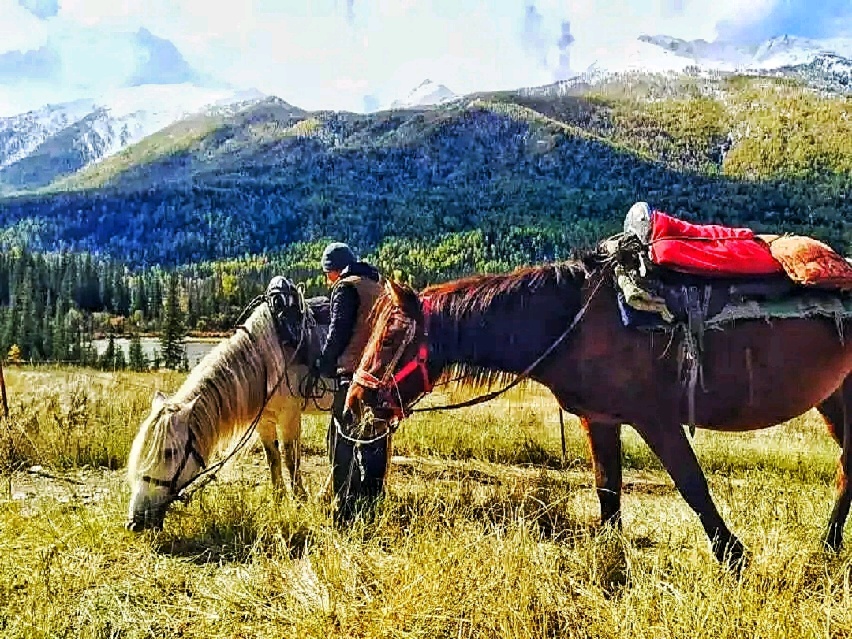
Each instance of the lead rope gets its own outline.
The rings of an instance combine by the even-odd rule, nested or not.
[[[596,285],[582,307],[562,334],[530,365],[511,382],[500,389],[472,399],[449,405],[430,407],[409,410],[409,413],[418,412],[430,412],[448,410],[473,406],[489,401],[505,393],[529,378],[530,374],[547,358],[552,354],[573,331],[582,319],[601,287],[605,279],[605,273],[602,273]]]

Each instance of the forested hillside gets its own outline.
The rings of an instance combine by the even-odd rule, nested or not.
[[[671,212],[696,219],[812,233],[845,250],[852,240],[845,225],[852,171],[852,122],[848,97],[824,95],[784,80],[730,77],[674,79],[636,76],[588,88],[580,86],[557,98],[518,92],[472,96],[436,109],[362,115],[332,112],[306,113],[279,100],[270,99],[232,117],[208,117],[182,122],[38,194],[0,202],[1,241],[46,251],[63,248],[107,254],[132,265],[192,263],[251,254],[277,253],[291,244],[328,236],[342,237],[364,251],[375,249],[390,236],[414,242],[472,230],[499,236],[512,229],[519,244],[504,256],[512,263],[558,256],[527,252],[526,245],[543,232],[561,249],[589,242],[616,229],[626,209],[637,199],[646,199]]]
[[[106,160],[38,192],[0,201],[0,241],[7,250],[0,268],[0,350],[18,343],[25,357],[51,360],[97,332],[155,332],[163,328],[163,295],[175,267],[185,330],[228,329],[245,304],[277,273],[288,273],[315,294],[323,289],[317,263],[324,242],[332,238],[347,241],[385,271],[419,285],[478,271],[503,271],[521,264],[559,259],[618,230],[628,207],[639,198],[687,219],[750,226],[757,230],[802,232],[822,238],[844,252],[852,249],[852,114],[849,97],[812,90],[790,80],[717,75],[713,77],[629,75],[595,85],[558,85],[531,90],[469,96],[441,107],[363,115],[334,112],[309,113],[273,98],[234,115],[201,117],[182,121]],[[35,322],[65,327],[74,337],[35,338]]]

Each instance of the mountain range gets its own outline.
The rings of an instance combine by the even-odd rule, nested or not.
[[[416,256],[433,243],[476,230],[486,246],[482,264],[489,268],[488,245],[508,264],[548,258],[616,230],[622,213],[637,199],[650,200],[683,217],[811,233],[840,247],[852,247],[852,234],[845,220],[852,215],[852,127],[849,115],[849,58],[815,47],[807,61],[754,71],[748,58],[739,72],[696,65],[696,51],[667,39],[664,46],[640,40],[636,52],[676,61],[675,70],[609,70],[596,66],[569,80],[543,86],[459,96],[433,81],[420,84],[395,107],[371,113],[304,110],[277,97],[182,86],[127,88],[102,101],[87,100],[49,107],[0,121],[0,181],[10,194],[0,200],[0,246],[25,245],[38,250],[72,249],[107,254],[135,265],[184,263],[266,253],[327,237],[342,237],[360,249],[400,251],[398,243],[382,250],[395,237]],[[775,62],[790,62],[793,58],[773,54]]]
[[[120,89],[96,98],[44,106],[38,110],[0,119],[0,195],[30,191],[49,186],[105,159],[184,118],[208,114],[236,112],[266,97],[256,90],[234,91],[218,88],[213,89],[185,83],[162,85],[143,85]],[[662,35],[645,35],[635,41],[618,62],[602,59],[571,79],[545,87],[526,89],[532,93],[565,91],[578,84],[595,85],[616,74],[628,72],[718,72],[772,75],[793,78],[819,89],[847,94],[852,86],[852,39],[816,40],[783,36],[749,46],[698,40],[689,41]],[[426,79],[405,95],[383,107],[393,109],[426,108],[444,104],[460,97],[445,85]]]
[[[203,88],[188,84],[146,85],[120,89],[96,99],[83,99],[56,105],[48,105],[38,110],[0,119],[0,192],[28,190],[43,187],[60,178],[103,160],[178,121],[190,116],[206,113],[228,114],[266,97],[258,91],[229,91]]]

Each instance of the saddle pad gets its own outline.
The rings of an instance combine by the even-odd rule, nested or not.
[[[794,319],[821,317],[833,320],[838,323],[852,319],[852,296],[828,291],[799,289],[799,293],[782,299],[768,300],[750,300],[727,304],[723,310],[705,323],[708,328],[722,328],[736,321],[749,320]]]
[[[790,279],[803,286],[839,290],[852,290],[852,265],[827,245],[815,239],[804,236],[790,235],[769,240],[769,249],[772,255],[783,267]]]
[[[655,264],[683,272],[703,275],[709,277],[721,277],[767,275],[783,272],[783,267],[772,255],[767,244],[756,236],[752,230],[747,228],[735,228],[718,225],[698,225],[674,218],[660,211],[654,211],[650,247],[652,260]]]

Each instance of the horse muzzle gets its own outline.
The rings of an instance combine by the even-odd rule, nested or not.
[[[131,519],[126,522],[125,526],[126,530],[136,533],[140,533],[146,530],[159,531],[163,530],[163,519],[154,520],[152,517],[148,519]]]
[[[163,529],[164,521],[168,503],[166,503],[158,507],[149,507],[144,509],[134,510],[125,524],[125,528],[129,531],[137,533],[147,530],[159,531]]]

